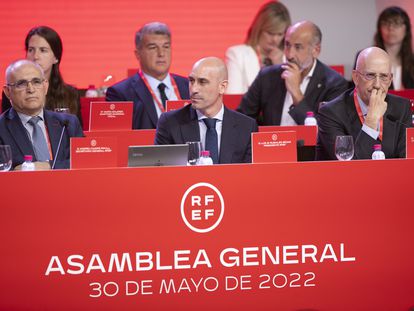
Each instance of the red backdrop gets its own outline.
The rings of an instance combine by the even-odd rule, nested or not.
[[[217,0],[201,1],[180,0],[170,1],[155,1],[129,0],[113,1],[109,0],[63,1],[39,0],[35,1],[21,0],[19,1],[0,1],[0,44],[1,48],[0,83],[4,83],[4,71],[8,64],[16,59],[24,57],[24,38],[30,28],[36,25],[47,25],[57,30],[63,39],[64,50],[61,68],[67,82],[83,89],[92,83],[99,86],[106,75],[112,74],[117,82],[126,77],[127,68],[137,68],[137,62],[133,53],[135,32],[144,23],[157,20],[169,24],[173,34],[173,58],[172,71],[186,76],[197,58],[212,55],[223,57],[227,46],[243,42],[247,30],[258,8],[265,0],[235,1],[221,1]]]

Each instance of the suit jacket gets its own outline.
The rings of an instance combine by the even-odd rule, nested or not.
[[[255,50],[249,45],[244,44],[230,47],[226,52],[226,63],[228,70],[228,79],[229,83],[226,92],[228,94],[242,94],[246,93],[249,87],[252,83],[256,77],[260,70],[260,64]]]
[[[122,81],[108,88],[106,94],[106,101],[134,101],[133,112],[133,120],[132,129],[155,129],[158,121],[158,116],[154,104],[153,97],[138,73],[133,76]],[[188,79],[174,74],[169,74],[175,79],[180,95],[184,99],[189,99]]]
[[[374,144],[382,144],[382,150],[385,154],[386,158],[404,158],[406,154],[406,128],[411,126],[411,121],[410,100],[389,94],[386,96],[387,108],[383,118],[383,137],[382,141],[374,139],[362,130],[362,125],[355,107],[353,95],[353,90],[348,90],[337,98],[321,106],[319,110],[318,120],[319,130],[317,150],[317,160],[329,160],[336,159],[335,152],[335,140],[337,135],[349,135],[353,136],[354,142],[354,159],[371,159]]]
[[[257,123],[252,119],[234,111],[228,109],[224,106],[224,111],[220,146],[219,163],[251,163],[251,133],[257,131]],[[198,120],[196,111],[189,104],[181,109],[168,112],[162,114],[159,120],[156,133],[155,144],[183,144],[190,141],[200,141],[200,134]]]
[[[259,123],[263,125],[280,125],[286,93],[285,81],[281,77],[283,70],[281,65],[273,65],[265,68],[261,70],[246,94],[244,96],[240,105],[237,110],[242,113],[256,119],[263,118]],[[297,105],[292,107],[289,112],[292,117],[299,125],[303,124],[306,117],[306,112],[311,111],[317,114],[319,103],[330,100],[336,97],[346,90],[348,85],[347,81],[339,74],[324,64],[317,60],[316,67],[307,87],[303,100]]]
[[[44,110],[44,117],[54,160],[56,156],[55,169],[69,168],[70,150],[70,137],[84,137],[83,132],[78,119],[74,115],[62,113],[56,113],[48,110]],[[12,107],[0,116],[0,144],[11,146],[13,162],[12,167],[22,164],[24,161],[24,155],[32,155],[35,162],[36,159],[32,144],[27,132],[16,111]],[[59,153],[56,155],[62,130],[65,123],[67,123],[60,147]]]

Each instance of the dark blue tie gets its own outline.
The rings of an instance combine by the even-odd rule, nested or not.
[[[203,119],[203,120],[207,127],[206,137],[205,142],[205,150],[209,150],[210,152],[210,156],[212,159],[214,164],[220,163],[219,162],[218,141],[218,137],[216,129],[216,125],[217,119],[207,118]]]
[[[168,99],[165,92],[166,86],[164,83],[160,83],[158,86],[159,91],[160,93],[160,97],[164,108],[165,110],[166,100],[168,100]]]

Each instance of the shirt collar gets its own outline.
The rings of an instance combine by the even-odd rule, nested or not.
[[[27,124],[28,121],[33,117],[35,116],[32,116],[19,112],[16,111],[19,117],[23,124]],[[36,115],[40,117],[43,122],[44,120],[44,113],[43,108],[38,115]]]
[[[310,78],[312,77],[316,67],[317,60],[315,59],[314,58],[313,64],[310,71],[308,73],[305,78]]]
[[[222,103],[222,106],[219,112],[214,116],[212,118],[216,119],[220,121],[224,120],[223,119],[224,111],[224,106]],[[207,118],[206,116],[202,114],[199,110],[196,110],[197,116],[199,121],[201,121],[203,119]]]
[[[161,81],[149,75],[144,72],[142,72],[145,77],[147,80],[152,90],[157,90],[160,83],[164,83],[165,84],[167,89],[172,89],[172,87],[171,78],[169,74]]]
[[[361,111],[364,117],[366,116],[368,110],[368,106],[363,102],[358,93],[357,91],[357,95],[358,101],[360,105]]]

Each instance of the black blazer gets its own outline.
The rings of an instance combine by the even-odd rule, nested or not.
[[[74,115],[62,113],[56,113],[48,110],[44,110],[44,118],[52,150],[53,158],[57,157],[55,167],[57,169],[70,168],[70,137],[84,137],[83,132],[78,119]],[[24,155],[32,155],[35,162],[36,160],[35,154],[29,136],[16,111],[12,107],[0,116],[0,145],[10,145],[13,159],[12,168],[24,162]],[[67,124],[58,155],[56,153],[63,127],[65,123]]]
[[[316,156],[318,160],[329,160],[336,159],[335,152],[335,144],[336,136],[343,135],[349,135],[353,136],[355,153],[353,159],[371,159],[374,144],[382,144],[382,149],[385,154],[386,158],[405,158],[406,154],[406,128],[411,126],[411,119],[410,100],[401,97],[389,94],[386,96],[387,108],[383,118],[383,137],[382,141],[374,139],[362,130],[362,125],[356,110],[353,97],[353,89],[347,91],[335,99],[321,106],[319,110],[318,121],[318,127],[319,125],[317,152]]]
[[[108,88],[106,94],[106,101],[134,101],[133,114],[133,120],[132,129],[155,129],[157,124],[158,118],[151,93],[148,89],[138,73],[133,76],[122,81]],[[177,75],[171,74],[171,76],[175,79],[181,98],[185,99],[189,99],[188,79]]]
[[[224,106],[224,110],[220,148],[219,163],[251,163],[251,132],[257,132],[257,124],[253,119],[234,111],[228,109]],[[155,140],[155,144],[183,144],[190,141],[200,141],[200,135],[197,114],[190,104],[180,109],[163,113],[160,117],[157,128]]]
[[[260,71],[258,75],[243,98],[241,103],[237,110],[242,113],[258,120],[263,119],[258,122],[262,125],[280,125],[286,93],[285,81],[281,77],[283,70],[280,64],[275,66],[266,67]],[[289,113],[297,124],[304,124],[304,120],[308,111],[313,111],[316,115],[320,102],[327,101],[332,99],[339,95],[347,89],[348,83],[342,76],[324,64],[317,60],[316,66],[305,93],[304,98],[298,105],[291,108]]]

